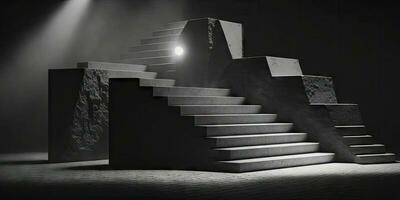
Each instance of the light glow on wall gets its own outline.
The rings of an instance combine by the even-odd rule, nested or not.
[[[180,56],[184,55],[185,52],[184,51],[183,47],[179,46],[177,46],[176,48],[175,46],[174,52],[176,56]]]

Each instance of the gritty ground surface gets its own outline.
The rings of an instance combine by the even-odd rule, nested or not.
[[[9,154],[0,156],[0,191],[1,199],[14,199],[18,198],[35,199],[41,198],[52,199],[230,199],[364,199],[400,199],[400,163],[372,165],[362,165],[346,163],[336,163],[262,171],[238,174],[194,171],[148,170],[112,170],[108,165],[108,160],[51,164],[47,163],[47,153],[26,153],[24,154]]]

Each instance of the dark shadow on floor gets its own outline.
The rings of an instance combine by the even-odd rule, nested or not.
[[[63,169],[72,170],[90,170],[101,171],[105,171],[114,170],[111,166],[107,164],[102,164],[104,165],[92,165],[78,166],[74,166],[65,168]]]
[[[18,165],[22,165],[39,164],[47,164],[49,163],[48,160],[12,160],[8,161],[7,160],[3,161],[0,161],[0,164],[7,164]]]

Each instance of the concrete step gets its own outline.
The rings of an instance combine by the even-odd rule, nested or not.
[[[358,135],[354,136],[343,136],[343,140],[345,144],[350,145],[373,144],[374,144],[374,141],[372,136],[370,135]]]
[[[154,37],[143,39],[141,40],[141,44],[143,45],[150,44],[166,42],[175,42],[177,39],[178,41],[179,35],[165,35],[167,36]]]
[[[293,124],[291,123],[256,123],[254,124],[235,124],[213,125],[198,125],[198,127],[203,127],[207,128],[207,136],[214,136],[235,135],[255,134],[268,133],[282,133],[289,132],[293,129]]]
[[[197,125],[218,124],[234,124],[253,123],[266,123],[273,122],[276,120],[277,116],[276,114],[219,114],[215,115],[195,115],[195,124]]]
[[[153,32],[152,35],[156,37],[158,36],[173,35],[177,35],[181,34],[181,33],[183,29],[182,27],[180,27],[178,28],[163,29],[159,30]]]
[[[159,57],[154,57],[136,58],[130,58],[122,59],[121,61],[123,62],[136,64],[149,65],[159,64],[166,63],[172,63],[176,62],[177,58],[178,57],[170,56],[163,56]]]
[[[211,96],[204,96],[200,97],[196,96],[189,96],[187,97],[168,97],[168,101],[169,105],[239,105],[243,103],[245,99],[244,97],[231,97]]]
[[[216,114],[242,114],[257,113],[261,110],[261,106],[259,105],[182,105],[181,108],[181,115],[195,115]]]
[[[345,126],[335,126],[337,132],[343,136],[359,135],[363,135],[366,134],[365,126],[363,125],[347,125]]]
[[[166,24],[164,26],[165,29],[180,28],[182,28],[186,25],[187,21],[186,19],[185,21],[181,21],[173,22]]]
[[[140,86],[147,87],[169,87],[174,86],[175,82],[175,80],[167,79],[140,79]]]
[[[214,147],[229,147],[242,146],[257,145],[274,144],[285,143],[300,142],[305,141],[307,137],[307,133],[274,133],[270,134],[261,134],[239,135],[219,136],[209,137],[207,138]]]
[[[217,159],[222,160],[229,160],[244,159],[262,157],[276,156],[285,155],[296,154],[316,152],[319,148],[318,143],[306,142],[298,143],[276,144],[266,145],[248,146],[236,147],[220,148],[214,149],[216,152]]]
[[[150,72],[142,72],[136,71],[138,72],[132,71],[124,71],[120,70],[120,71],[111,70],[106,71],[108,72],[109,78],[137,78],[152,79],[156,78],[157,74],[158,73]]]
[[[107,70],[113,70],[132,71],[140,71],[142,72],[146,70],[146,66],[144,65],[127,64],[123,63],[118,63],[100,62],[89,61],[87,62],[81,62],[77,63],[77,67],[80,68],[96,69]]]
[[[306,154],[300,154],[280,156],[268,157],[258,158],[246,159],[227,161],[216,161],[216,167],[220,170],[230,172],[248,172],[252,171],[272,169],[289,167],[309,165],[315,164],[328,163],[334,161],[334,153],[308,153]]]
[[[171,49],[164,49],[160,50],[153,50],[141,51],[133,52],[121,55],[121,59],[141,58],[154,57],[170,57],[174,56],[174,51]]]
[[[172,70],[174,70],[175,72],[176,68],[176,64],[174,63],[160,63],[162,64],[147,65],[146,71],[147,69],[147,71],[158,72],[164,72]]]
[[[385,153],[381,154],[370,154],[356,155],[355,157],[355,161],[356,163],[365,164],[384,163],[388,163],[395,162],[396,158],[395,159],[395,154],[391,153]]]
[[[230,91],[229,89],[215,88],[210,88],[190,87],[155,87],[153,90],[153,95],[156,96],[225,96],[229,95]]]
[[[369,144],[367,145],[350,145],[350,150],[355,154],[371,154],[384,153],[386,152],[385,147],[383,144]]]
[[[176,42],[163,42],[161,43],[156,43],[145,45],[141,45],[133,47],[130,47],[129,50],[131,52],[143,51],[156,50],[172,49],[176,46]]]

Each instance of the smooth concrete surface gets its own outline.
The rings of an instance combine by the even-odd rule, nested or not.
[[[295,76],[299,76],[303,75],[300,65],[299,60],[290,58],[274,57],[270,56],[266,56],[266,58],[270,72],[273,78],[274,77],[278,77]]]
[[[243,56],[243,35],[242,24],[227,21],[219,20],[219,22],[221,26],[227,43],[231,54],[233,59],[242,58]]]
[[[28,198],[33,199],[154,199],[287,199],[400,199],[400,192],[398,188],[400,177],[400,163],[364,165],[352,163],[334,163],[254,172],[238,174],[234,173],[225,173],[194,171],[162,170],[110,170],[108,160],[47,164],[47,153],[25,153],[23,154],[6,154],[0,155],[0,192],[2,199]]]

